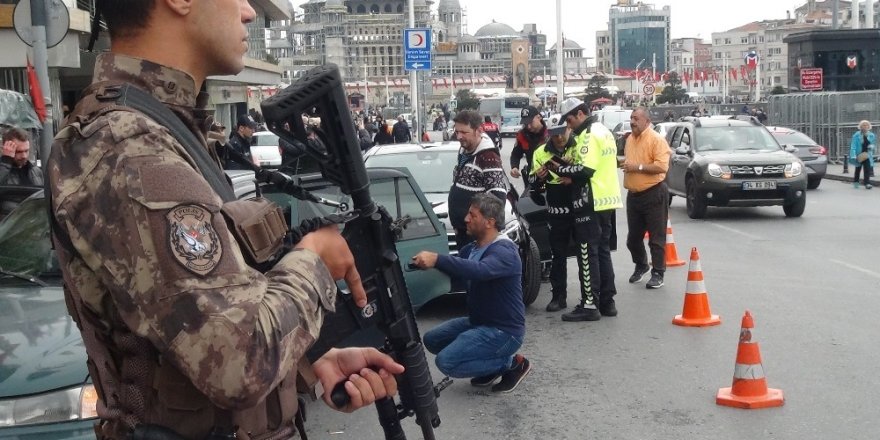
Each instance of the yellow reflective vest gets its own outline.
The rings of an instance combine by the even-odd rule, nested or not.
[[[596,170],[590,180],[595,212],[623,208],[617,168],[616,143],[611,131],[598,121],[589,125],[589,130],[584,129],[575,135],[576,147],[580,154],[583,166]]]

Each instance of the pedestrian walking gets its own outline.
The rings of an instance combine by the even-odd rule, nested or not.
[[[512,392],[531,369],[530,361],[517,352],[523,343],[525,332],[525,306],[522,300],[522,266],[518,251],[518,245],[500,231],[504,224],[504,202],[484,192],[473,197],[466,217],[467,231],[475,241],[462,248],[456,256],[444,255],[423,251],[413,257],[412,262],[422,269],[436,268],[452,277],[457,277],[469,282],[466,295],[468,316],[449,320],[425,333],[423,339],[426,349],[436,355],[436,363],[439,370],[450,377],[471,378],[471,385],[479,387],[491,386],[500,379],[491,389],[497,392]]]
[[[859,181],[860,171],[863,175],[864,185],[867,190],[873,187],[869,179],[873,176],[873,171],[874,157],[876,149],[876,135],[871,131],[872,127],[870,122],[866,120],[862,120],[859,124],[859,130],[852,137],[850,148],[849,163],[854,166],[853,188],[859,188]]]
[[[630,284],[640,282],[650,270],[651,276],[645,287],[653,289],[660,288],[664,285],[666,233],[669,194],[667,186],[664,181],[669,165],[670,151],[666,139],[653,130],[647,109],[640,107],[631,112],[631,121],[632,132],[626,142],[625,159],[621,167],[624,172],[624,187],[628,190],[626,205],[628,231],[626,243],[636,268],[629,279]],[[653,270],[649,265],[643,241],[644,233],[649,232],[649,245]]]
[[[488,135],[493,142],[500,151],[502,147],[502,144],[499,126],[492,121],[491,116],[485,114],[483,124],[481,124],[481,130]]]
[[[610,253],[617,248],[616,222],[616,210],[623,207],[620,191],[615,140],[613,134],[594,116],[590,116],[588,106],[576,98],[568,98],[561,105],[562,118],[573,131],[577,148],[584,157],[583,167],[588,170],[592,170],[589,181],[594,210],[599,224],[600,234],[598,246],[590,246],[591,268],[598,267],[598,272],[592,269],[592,275],[599,287],[597,297],[598,310],[605,316],[617,316],[617,311],[614,296],[616,295],[615,276]],[[563,315],[563,320],[579,320],[584,312],[583,308],[580,304],[571,313]]]

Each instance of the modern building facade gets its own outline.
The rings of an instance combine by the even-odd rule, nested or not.
[[[628,70],[647,67],[652,67],[652,61],[656,59],[656,71],[668,71],[670,53],[671,11],[669,5],[658,8],[651,4],[626,0],[618,0],[617,4],[611,6],[609,13],[608,31],[611,39],[611,53],[613,68],[617,70],[621,69]]]

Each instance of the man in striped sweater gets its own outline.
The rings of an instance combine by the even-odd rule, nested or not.
[[[458,163],[453,171],[453,184],[448,195],[449,220],[455,231],[459,250],[473,239],[467,236],[465,220],[473,196],[480,193],[488,193],[499,198],[502,202],[506,200],[508,188],[502,165],[500,154],[491,138],[481,130],[482,118],[478,112],[471,110],[463,110],[454,117],[454,133],[461,146],[458,157]]]

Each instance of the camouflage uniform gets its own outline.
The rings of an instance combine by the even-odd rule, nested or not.
[[[302,249],[288,253],[265,275],[248,266],[220,211],[222,201],[196,169],[193,161],[168,130],[137,112],[114,110],[102,114],[78,116],[56,138],[49,163],[52,209],[62,232],[70,237],[71,250],[55,235],[70,310],[81,326],[90,360],[90,370],[100,393],[98,438],[120,438],[137,423],[154,423],[168,427],[188,438],[202,439],[218,421],[238,427],[238,439],[265,438],[266,433],[293,435],[289,417],[296,407],[295,388],[297,364],[318,335],[325,310],[332,310],[337,286],[317,254]],[[197,92],[190,75],[146,61],[109,53],[98,56],[93,81],[127,82],[145,90],[173,110],[200,139],[204,139],[192,114]],[[89,318],[106,326],[97,336],[81,324]],[[110,365],[94,365],[107,354],[113,361]]]

